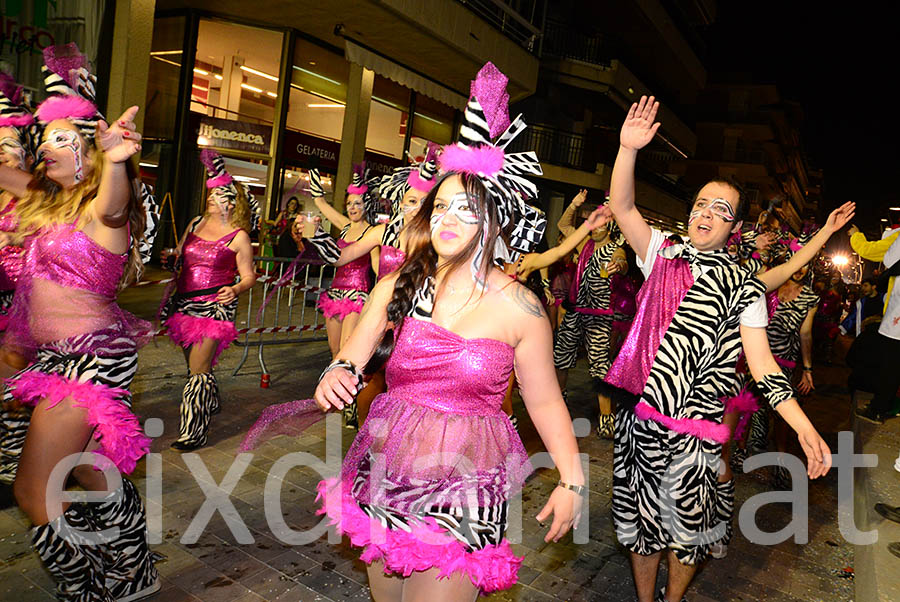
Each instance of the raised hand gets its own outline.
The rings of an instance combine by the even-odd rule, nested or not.
[[[312,197],[324,197],[325,193],[320,174],[317,168],[309,169],[309,191]]]
[[[851,224],[849,228],[848,229],[848,235],[852,236],[857,233],[861,231],[859,229],[855,224]]]
[[[770,232],[765,232],[758,235],[755,241],[757,251],[763,251],[767,249],[775,240],[775,234]]]
[[[606,226],[613,218],[612,212],[607,205],[602,205],[598,207],[586,218],[585,223],[588,227],[592,231]]]
[[[141,149],[140,141],[142,136],[135,130],[134,118],[140,109],[136,106],[132,106],[123,113],[111,126],[102,120],[98,123],[96,139],[98,144],[103,151],[106,159],[114,163],[121,163],[129,159]]]
[[[587,189],[581,189],[572,200],[572,204],[576,207],[580,207],[585,201],[587,197]]]
[[[620,133],[620,146],[633,150],[638,150],[646,146],[652,140],[660,126],[660,122],[654,122],[659,108],[659,103],[655,101],[655,97],[642,96],[639,102],[633,104],[629,111]]]
[[[824,227],[826,229],[832,233],[836,232],[849,222],[851,221],[855,213],[855,202],[850,201],[842,205],[833,211],[829,216]]]

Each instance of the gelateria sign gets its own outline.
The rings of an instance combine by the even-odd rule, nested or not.
[[[262,125],[205,116],[201,116],[196,125],[198,146],[210,146],[215,148],[235,150],[258,153],[268,155],[271,137],[271,127]]]
[[[329,172],[336,172],[340,147],[339,142],[314,136],[299,131],[286,131],[284,135],[283,154],[286,163],[305,167],[314,166]],[[379,175],[390,173],[393,169],[402,165],[402,160],[368,150],[366,150],[364,157],[372,175]]]

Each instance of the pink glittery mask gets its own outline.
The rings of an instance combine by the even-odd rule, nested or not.
[[[50,131],[45,137],[44,141],[39,149],[39,156],[43,155],[42,150],[47,146],[57,149],[67,150],[72,153],[74,162],[74,177],[76,184],[84,180],[84,173],[82,149],[82,144],[77,132],[63,128],[57,128]]]

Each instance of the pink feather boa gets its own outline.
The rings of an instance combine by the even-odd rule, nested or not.
[[[60,95],[56,96],[52,96],[40,104],[35,113],[39,122],[46,123],[59,119],[68,119],[72,118],[83,119],[89,119],[97,116],[97,107],[89,101],[81,97],[70,95]]]
[[[641,420],[652,420],[661,424],[670,430],[702,439],[724,444],[730,439],[730,430],[727,425],[703,419],[677,419],[664,415],[642,400],[635,406],[634,413]]]
[[[368,187],[366,184],[356,185],[351,184],[347,188],[347,193],[350,194],[364,195],[368,191]]]
[[[741,440],[751,417],[760,407],[756,396],[750,390],[748,385],[745,385],[737,395],[733,397],[723,399],[726,414],[738,412],[742,414],[736,426],[734,434],[734,439]]]
[[[343,319],[348,315],[352,313],[358,313],[362,311],[365,303],[361,300],[345,299],[335,300],[330,298],[326,293],[322,293],[319,298],[317,306],[326,318],[332,318]]]
[[[72,406],[87,409],[87,423],[95,428],[93,437],[99,442],[99,453],[111,460],[122,473],[129,474],[134,471],[137,461],[149,452],[151,439],[145,436],[139,421],[121,399],[130,395],[127,390],[91,382],[79,382],[60,375],[33,371],[5,380],[14,397],[23,403],[35,406],[44,398],[50,400],[47,409],[51,409],[67,397],[72,399]]]
[[[210,178],[206,181],[206,185],[208,189],[211,189],[223,186],[227,186],[233,182],[233,177],[229,173],[225,172],[225,173],[216,177]]]
[[[205,338],[217,339],[219,342],[213,357],[211,366],[215,366],[220,355],[237,337],[238,333],[234,323],[205,317],[189,316],[182,313],[176,312],[166,320],[166,325],[170,339],[179,346],[186,348],[200,342]]]
[[[453,144],[445,146],[438,160],[441,172],[458,172],[490,177],[494,176],[503,169],[505,157],[503,149],[487,145],[474,148],[463,147],[457,144]]]
[[[0,118],[0,127],[21,127],[29,125],[34,122],[34,117],[30,113],[17,116],[13,116],[4,118]]]
[[[383,527],[379,522],[371,520],[359,507],[351,495],[343,493],[345,487],[336,478],[319,482],[317,501],[322,501],[322,507],[317,513],[327,515],[340,534],[346,534],[353,546],[363,548],[360,559],[367,564],[381,560],[386,573],[396,573],[408,578],[413,572],[439,568],[439,578],[448,577],[455,573],[465,574],[483,594],[509,588],[517,583],[517,573],[523,558],[515,556],[507,540],[472,552],[467,552],[464,545],[451,537],[430,518],[423,524],[412,526],[411,532]]]
[[[418,170],[413,170],[408,174],[407,182],[410,187],[416,190],[427,193],[434,187],[435,181],[434,179],[427,180],[421,177]]]

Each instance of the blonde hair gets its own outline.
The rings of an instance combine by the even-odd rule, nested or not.
[[[251,229],[250,214],[250,208],[246,191],[243,185],[235,182],[235,188],[237,192],[235,205],[229,217],[229,224],[236,228],[244,230],[249,234]],[[204,216],[208,216],[208,210],[204,212]]]
[[[90,144],[86,148],[85,157],[92,168],[84,180],[72,188],[66,189],[46,176],[46,167],[43,162],[36,168],[24,196],[17,205],[18,227],[17,235],[22,238],[59,224],[87,224],[91,218],[86,212],[96,197],[103,170],[103,152]],[[129,259],[120,282],[120,290],[137,279],[143,271],[143,264],[139,249],[144,238],[146,219],[145,211],[140,199],[140,181],[129,161],[125,166],[129,179],[129,191],[128,218],[131,240],[129,251]]]

